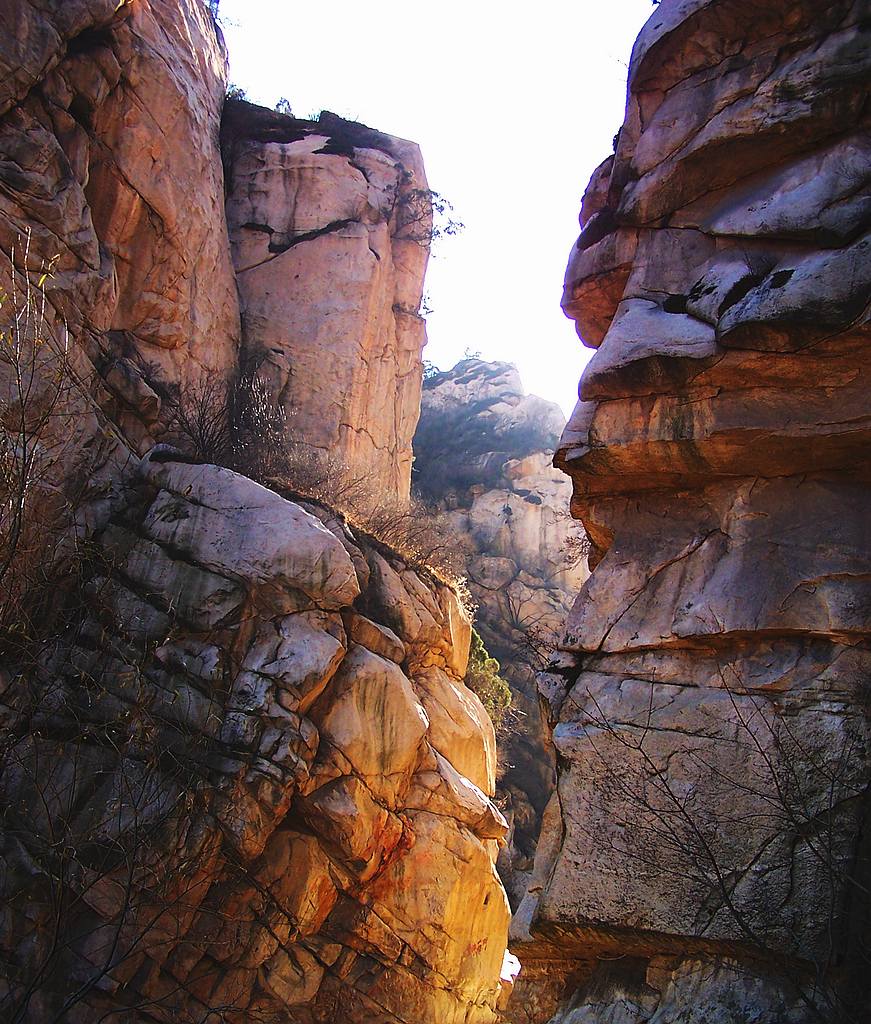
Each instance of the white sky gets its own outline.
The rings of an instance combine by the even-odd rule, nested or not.
[[[568,415],[574,403],[581,370],[589,355],[558,306],[567,254],[577,236],[580,199],[592,171],[611,151],[612,139],[623,120],[627,63],[634,38],[654,9],[650,0],[546,0],[522,5],[481,0],[448,0],[426,5],[407,0],[337,0],[320,4],[265,0],[222,0],[221,13],[230,56],[230,78],[254,101],[271,106],[283,96],[301,118],[328,109],[382,131],[416,141],[422,149],[430,186],[450,200],[466,230],[438,244],[428,272],[427,291],[434,311],[428,318],[429,344],[423,355],[445,370],[471,349],[486,359],[515,362],[527,390],[560,403]]]

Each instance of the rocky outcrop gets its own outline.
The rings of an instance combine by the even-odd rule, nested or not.
[[[207,5],[195,0],[15,2],[3,11],[0,45],[0,247],[3,251],[0,376],[0,1018],[19,1021],[123,1019],[177,1024],[217,1016],[228,1022],[492,1022],[500,999],[509,907],[493,863],[508,826],[492,802],[497,757],[493,729],[478,699],[462,683],[469,647],[469,620],[453,589],[375,541],[354,534],[327,508],[301,505],[244,477],[159,443],[183,410],[192,429],[226,431],[235,384],[253,370],[283,405],[292,440],[330,449],[393,500],[407,496],[423,333],[417,312],[429,227],[429,197],[416,147],[328,116],[313,125],[237,103],[224,113],[225,53]],[[223,117],[233,244],[228,233],[220,136]],[[263,243],[263,267],[243,263]]]
[[[432,374],[424,383],[420,423],[415,438],[415,488],[445,513],[457,542],[466,551],[469,590],[477,607],[476,626],[491,654],[499,659],[513,694],[514,719],[499,740],[502,769],[498,792],[511,827],[510,842],[500,856],[499,867],[513,901],[518,902],[528,882],[543,812],[555,785],[555,760],[549,734],[540,714],[535,677],[561,629],[575,593],[587,575],[583,532],[566,514],[571,487],[565,476],[550,464],[565,419],[557,406],[525,392],[515,366],[466,358],[449,371]]]
[[[563,435],[556,461],[574,481],[573,509],[592,539],[595,568],[569,615],[559,666],[541,681],[553,718],[560,777],[549,841],[540,843],[535,880],[513,926],[529,964],[572,975],[555,1021],[860,1021],[867,1012],[869,514],[868,401],[868,173],[869,7],[862,2],[759,4],[739,0],[662,0],[632,52],[627,116],[614,154],[597,171],[583,201],[581,236],[571,254],[563,304],[585,342],[598,347],[582,378],[579,403]]]
[[[410,489],[411,443],[420,407],[421,353],[426,340],[424,320],[419,314],[431,222],[430,200],[419,147],[325,113],[315,122],[301,121],[238,101],[229,101],[224,121],[224,150],[228,182],[227,212],[242,309],[243,362],[246,372],[256,374],[286,414],[287,430],[316,452],[341,461],[353,478],[361,478],[380,494],[406,500]]]
[[[238,299],[228,246],[218,135],[225,88],[225,56],[207,8],[194,0],[148,0],[40,5],[18,0],[6,11],[3,59],[8,66],[0,109],[0,179],[0,249],[20,267],[28,237],[30,270],[51,259],[54,272],[45,284],[50,316],[65,321],[81,355],[79,367],[105,414],[122,426],[132,447],[146,448],[161,405],[151,385],[161,379],[183,387],[203,373],[225,375],[235,370],[239,335]]]
[[[228,1020],[332,1021],[340,1010],[352,1021],[494,1021],[506,940],[509,908],[493,862],[508,825],[493,804],[495,749],[492,727],[475,696],[462,685],[471,625],[454,592],[351,533],[333,514],[313,506],[307,510],[229,470],[174,461],[160,452],[142,463],[134,500],[98,537],[105,572],[91,580],[87,615],[39,669],[40,690],[33,703],[6,688],[5,701],[33,723],[5,753],[2,791],[6,908],[0,932],[9,985],[2,998],[24,1020],[46,1020],[68,1002],[76,1021],[124,1011],[130,1021],[195,1019],[219,1008]],[[52,841],[67,851],[67,904],[54,902],[48,870]],[[67,935],[60,952],[51,945],[58,929]]]

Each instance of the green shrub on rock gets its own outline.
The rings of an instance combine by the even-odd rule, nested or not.
[[[500,663],[494,658],[490,656],[477,630],[473,629],[468,666],[464,682],[479,698],[498,733],[507,724],[506,720],[512,705],[512,695],[508,684],[500,675]]]

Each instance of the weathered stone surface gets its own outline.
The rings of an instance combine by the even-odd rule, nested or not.
[[[539,999],[539,1019],[568,1024],[591,1021],[747,1021],[860,1020],[866,1010],[866,894],[869,762],[867,703],[869,467],[867,203],[868,4],[763,5],[737,0],[662,0],[639,38],[632,59],[627,115],[613,159],[597,171],[584,202],[581,239],[570,257],[563,307],[599,347],[580,384],[580,401],[555,457],[574,482],[573,510],[592,541],[594,570],[566,620],[561,653],[540,679],[559,757],[558,828],[550,828],[512,932]]]
[[[434,667],[443,668],[456,678],[461,678],[466,671],[471,630],[469,617],[452,588],[433,580],[429,587],[422,585],[418,576],[387,557],[373,550],[366,553],[371,573],[371,583],[363,602],[363,607],[371,617],[383,620],[393,632],[404,638],[405,657],[408,668],[412,675],[419,670]]]
[[[263,590],[298,591],[329,609],[351,603],[360,591],[352,561],[340,542],[313,517],[296,505],[243,476],[218,467],[162,461],[151,458],[142,462],[141,475],[160,490],[143,526],[151,539],[179,551],[191,561],[247,582],[267,585]]]
[[[354,478],[362,478],[380,494],[407,499],[411,469],[411,441],[419,413],[421,357],[426,331],[419,309],[428,251],[429,195],[421,157],[415,145],[324,113],[318,122],[306,122],[241,103],[231,103],[224,127],[224,148],[230,184],[227,209],[242,306],[243,361],[286,411],[289,433],[323,455],[342,461]]]
[[[223,175],[217,142],[225,85],[225,54],[206,6],[194,0],[151,0],[41,4],[15,0],[2,10],[0,113],[0,284],[5,295],[3,327],[18,313],[27,293],[26,268],[35,304],[23,349],[24,371],[30,367],[32,334],[41,334],[39,392],[62,379],[63,407],[42,432],[42,447],[56,455],[45,472],[40,505],[61,495],[77,502],[77,525],[86,532],[103,523],[121,500],[122,481],[133,464],[130,451],[147,451],[166,419],[162,396],[168,386],[183,390],[207,373],[219,382],[235,370],[239,333],[238,302],[225,225]],[[8,414],[8,374],[0,372],[0,404]],[[44,281],[45,305],[37,293],[45,265],[52,271]]]
[[[489,795],[495,792],[496,762],[496,744],[493,726],[478,697],[460,681],[448,675],[444,670],[433,667],[419,672],[413,677],[414,685],[430,723],[429,735],[432,745],[442,756],[450,758],[455,767],[476,786]]]
[[[391,806],[395,806],[420,756],[419,748],[429,726],[427,715],[417,700],[410,681],[396,665],[357,645],[350,650],[328,691],[312,710],[312,717],[319,729],[322,739],[333,745],[350,764],[355,774],[364,779],[376,797]]]
[[[347,547],[301,507],[226,469],[172,461],[167,452],[145,462],[128,506],[99,536],[109,577],[95,582],[83,627],[43,665],[30,714],[38,729],[5,751],[0,783],[7,906],[0,928],[1,949],[29,976],[24,954],[50,966],[22,1020],[42,1020],[72,996],[81,1020],[143,1000],[167,1021],[219,1006],[230,1021],[242,1021],[254,1014],[304,1024],[332,1020],[340,1006],[356,1021],[495,1023],[510,912],[493,862],[508,825],[491,800],[495,769],[494,729],[475,696],[460,682],[467,652],[450,652],[452,640],[469,643],[443,585],[418,577],[389,552],[377,554],[347,531],[361,561],[381,559],[400,582],[407,608],[429,613],[434,638],[433,664],[410,677],[397,662],[364,647],[366,637],[391,654],[423,649],[417,612],[409,634],[354,611],[358,600],[372,616],[383,606],[376,595],[360,594]],[[43,868],[24,868],[24,850],[39,865],[59,829],[69,846],[69,891],[83,897],[60,913],[38,882]],[[95,861],[86,854],[94,842],[128,851],[156,869],[146,884],[127,878],[125,861]],[[74,786],[75,815],[67,823],[54,784]],[[55,923],[73,936],[57,964],[50,943]],[[98,948],[107,937],[117,945],[115,962],[100,967]],[[17,1006],[21,990],[7,973],[0,997]],[[45,798],[37,817],[14,812]],[[3,719],[24,708],[24,686]],[[132,1021],[146,1021],[135,1009],[124,1009]],[[42,762],[55,766],[43,781]],[[94,784],[76,781],[81,770]]]
[[[50,304],[64,316],[99,373],[110,376],[110,387],[119,388],[117,357],[128,359],[152,380],[184,387],[205,370],[223,374],[235,367],[239,332],[237,299],[224,215],[223,178],[217,143],[225,83],[225,56],[205,6],[194,1],[139,0],[135,3],[73,3],[50,7],[18,1],[4,12],[4,57],[15,71],[4,77],[0,131],[4,161],[0,167],[4,180],[0,244],[7,256],[29,230],[31,267],[59,254],[47,290]],[[153,398],[144,410],[125,407],[126,414],[154,420]]]
[[[640,959],[624,958],[616,964],[600,965],[579,990],[577,1001],[580,1005],[559,1016],[559,1024],[645,1024],[649,1021],[667,1021],[677,1024],[727,1024],[736,1020],[752,1020],[761,1024],[793,1024],[804,1019],[804,1011],[799,1000],[782,992],[764,976],[748,972],[746,966],[726,960],[715,964],[698,960],[660,957],[645,961]]]
[[[408,492],[424,330],[418,311],[428,247],[429,195],[417,147],[330,116],[303,123],[242,104],[225,108],[226,56],[208,5],[197,0],[72,0],[62,3],[13,0],[0,9],[0,282],[4,296],[46,289],[45,315],[21,348],[34,367],[36,404],[61,380],[63,401],[31,448],[49,468],[26,497],[47,550],[58,540],[49,512],[70,502],[70,571],[46,597],[58,618],[34,654],[2,620],[0,739],[0,1019],[80,1023],[123,1016],[131,1024],[221,1019],[230,1024],[252,1021],[493,1024],[503,992],[508,903],[493,866],[506,827],[497,808],[464,774],[467,768],[487,789],[494,761],[492,729],[462,690],[470,637],[470,621],[456,593],[379,546],[378,553],[326,508],[300,505],[229,470],[199,463],[228,456],[229,399],[239,378],[254,370],[287,412],[288,439],[333,453],[383,493],[402,500]],[[417,673],[440,672],[439,712],[462,725],[462,746],[454,753],[430,725],[414,686]],[[14,376],[5,357],[0,366],[0,450],[4,471],[17,441]],[[180,412],[210,423],[208,460],[154,444],[161,439],[199,450],[197,438],[178,438]],[[3,331],[18,310],[3,301]],[[226,226],[225,168],[233,244]]]
[[[383,657],[401,664],[405,658],[406,654],[405,646],[392,630],[363,616],[355,614],[349,618],[349,635],[354,642],[359,643]]]

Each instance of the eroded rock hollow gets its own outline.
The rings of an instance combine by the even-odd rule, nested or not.
[[[562,437],[556,460],[574,482],[573,510],[593,542],[592,574],[576,599],[553,671],[541,678],[559,760],[559,784],[527,896],[512,927],[531,979],[540,970],[539,1017],[567,1024],[597,1021],[858,1021],[868,1017],[868,797],[869,559],[869,300],[871,7],[865,2],[759,4],[748,0],[663,0],[643,30],[632,54],[627,112],[613,155],[596,171],[583,200],[580,238],[571,253],[563,302],[584,343],[598,348],[581,379],[579,403]]]

